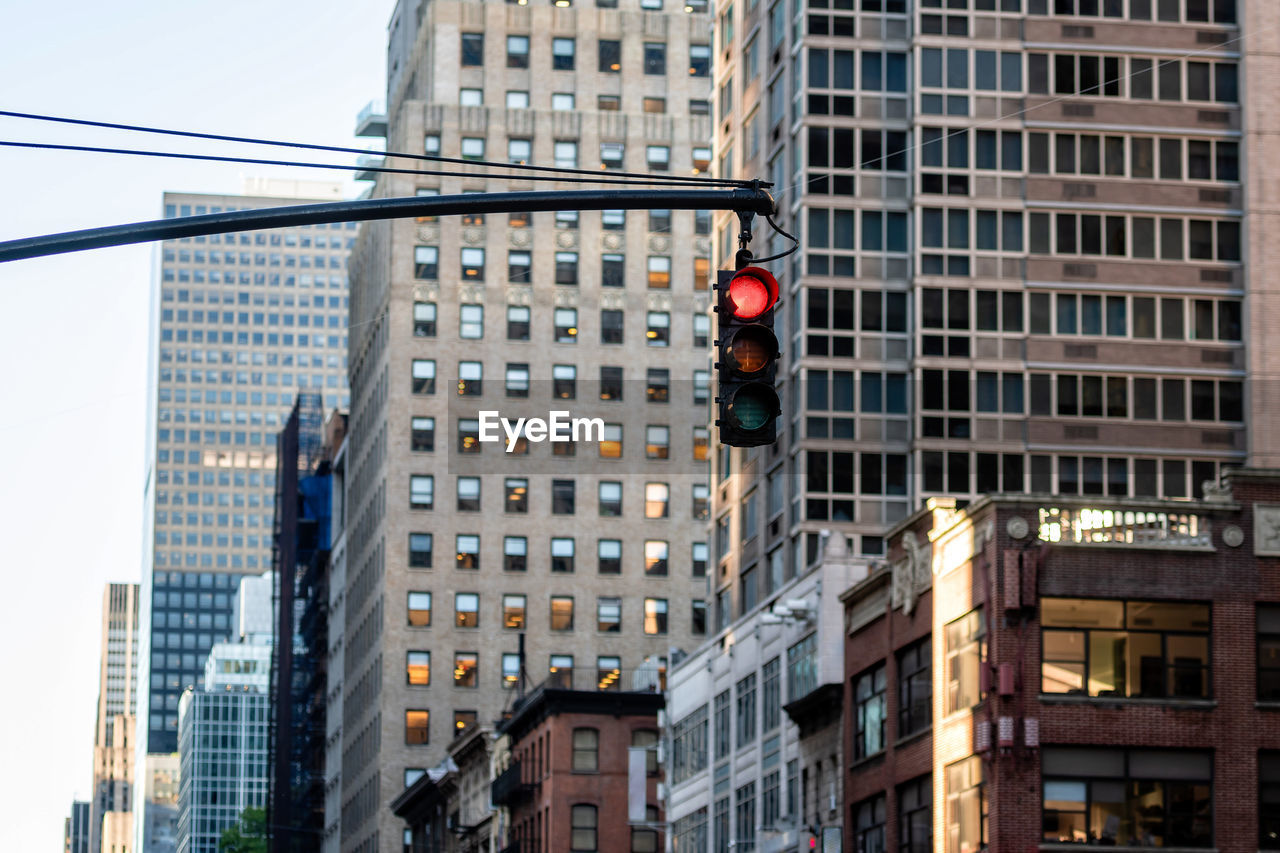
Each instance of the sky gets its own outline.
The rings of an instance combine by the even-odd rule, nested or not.
[[[106,583],[141,581],[148,318],[154,248],[142,245],[0,264],[0,569],[5,579],[0,604],[5,700],[0,706],[7,772],[0,776],[0,801],[9,804],[3,835],[6,850],[58,850],[71,801],[89,798],[103,588]],[[121,0],[117,2],[0,0],[0,110],[343,146],[373,146],[352,136],[357,114],[367,102],[384,100],[386,29],[395,0]],[[350,198],[362,188],[337,171],[188,162],[72,152],[47,152],[0,147],[0,240],[159,218],[164,190],[239,194],[244,176],[346,181]],[[0,139],[298,159],[284,149],[257,149],[0,118]],[[332,155],[330,162],[352,163],[351,155]]]

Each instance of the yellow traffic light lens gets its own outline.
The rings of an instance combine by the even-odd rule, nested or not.
[[[767,363],[769,356],[764,342],[754,335],[738,334],[734,339],[732,345],[732,356],[737,365],[739,371],[746,373],[754,373],[762,369]]]

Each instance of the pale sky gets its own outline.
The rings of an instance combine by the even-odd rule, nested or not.
[[[0,264],[0,450],[7,461],[0,476],[0,570],[5,580],[0,600],[0,631],[6,649],[0,720],[7,771],[0,776],[0,801],[7,804],[2,847],[21,851],[61,850],[63,821],[73,799],[89,798],[102,590],[108,581],[140,581],[147,372],[147,324],[153,247],[143,245]],[[373,143],[352,137],[356,114],[369,100],[383,101],[386,26],[395,0],[121,0],[117,2],[0,0],[0,109],[208,132],[358,147]],[[347,181],[346,173],[0,148],[0,240],[160,217],[164,190],[238,194],[244,175]],[[0,140],[37,141],[298,159],[284,149],[246,148],[0,118]],[[351,163],[350,154],[310,158]]]

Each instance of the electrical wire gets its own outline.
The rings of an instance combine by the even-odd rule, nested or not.
[[[0,147],[115,154],[202,161],[223,162],[400,174],[506,180],[618,185],[705,186],[708,182],[691,177],[661,176],[633,178],[614,177],[620,173],[608,172],[604,177],[563,177],[555,175],[499,175],[441,170],[429,170],[338,164],[325,164],[296,161],[157,151],[148,149],[134,149],[0,140]],[[733,189],[750,188],[753,181],[735,181]],[[473,165],[483,165],[470,161],[459,161]],[[599,173],[585,171],[591,176]],[[584,170],[573,170],[578,174]]]
[[[781,259],[795,253],[799,248],[799,239],[787,232],[777,225],[772,215],[766,215],[765,219],[775,232],[791,240],[793,244],[791,248],[783,252],[763,258],[752,258],[752,264],[759,264]]]
[[[5,110],[0,110],[0,117],[59,123],[227,142],[294,148],[340,153],[371,154],[430,162],[564,174],[595,175],[596,171],[588,169],[517,164],[400,152],[373,152],[363,149],[199,132],[91,120]],[[619,177],[650,180],[655,183],[664,182],[695,183],[734,186],[747,186],[753,184],[750,180],[707,177],[702,178],[619,171],[610,173]]]

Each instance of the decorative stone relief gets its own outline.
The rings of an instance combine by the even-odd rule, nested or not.
[[[650,293],[646,295],[646,310],[651,311],[669,312],[672,310],[673,300],[669,293]]]
[[[1228,525],[1222,529],[1222,539],[1225,544],[1233,548],[1239,547],[1243,543],[1244,537],[1242,529],[1236,525]]]
[[[420,225],[417,229],[417,239],[422,242],[432,244],[437,243],[440,235],[439,227],[435,225]]]
[[[1231,503],[1234,499],[1230,487],[1226,482],[1219,480],[1207,480],[1202,482],[1202,489],[1204,497],[1204,501],[1208,503]]]
[[[614,252],[621,250],[625,244],[622,236],[616,233],[605,233],[602,238],[602,248],[607,251]]]
[[[413,289],[413,300],[421,302],[437,302],[439,294],[439,284],[431,284],[429,285],[415,285]]]
[[[532,303],[533,287],[525,286],[508,286],[506,290],[506,302],[508,305],[521,306],[530,306]]]
[[[600,306],[602,310],[624,310],[626,302],[625,293],[617,292],[601,291],[599,298]]]
[[[892,566],[891,597],[891,607],[901,608],[903,613],[909,615],[914,608],[918,595],[929,586],[932,579],[931,558],[932,544],[921,544],[913,531],[906,531],[901,539],[905,556]]]
[[[1280,556],[1280,505],[1254,503],[1254,554],[1261,556]]]
[[[1006,530],[1009,536],[1017,541],[1023,539],[1029,534],[1029,524],[1026,519],[1018,516],[1014,516],[1007,521]]]
[[[555,243],[557,248],[564,249],[572,249],[578,247],[578,235],[577,231],[571,230],[561,230],[556,234]]]
[[[671,240],[667,237],[656,235],[650,235],[648,242],[649,250],[655,253],[665,253],[670,251],[671,247]]]
[[[559,286],[554,289],[554,305],[557,307],[576,307],[578,304],[578,288],[574,287]]]
[[[531,229],[527,228],[514,228],[508,230],[509,238],[509,242],[512,247],[522,249],[527,248],[531,245],[532,241]]]
[[[466,228],[462,229],[460,237],[462,242],[468,245],[480,245],[484,243],[486,238],[486,234],[485,229],[473,227],[474,228]]]
[[[484,289],[483,285],[471,283],[459,283],[457,287],[457,297],[460,303],[464,304],[471,303],[482,303],[484,299]]]
[[[701,236],[694,239],[694,252],[695,256],[700,256],[709,257],[711,252],[711,242],[709,237]]]

